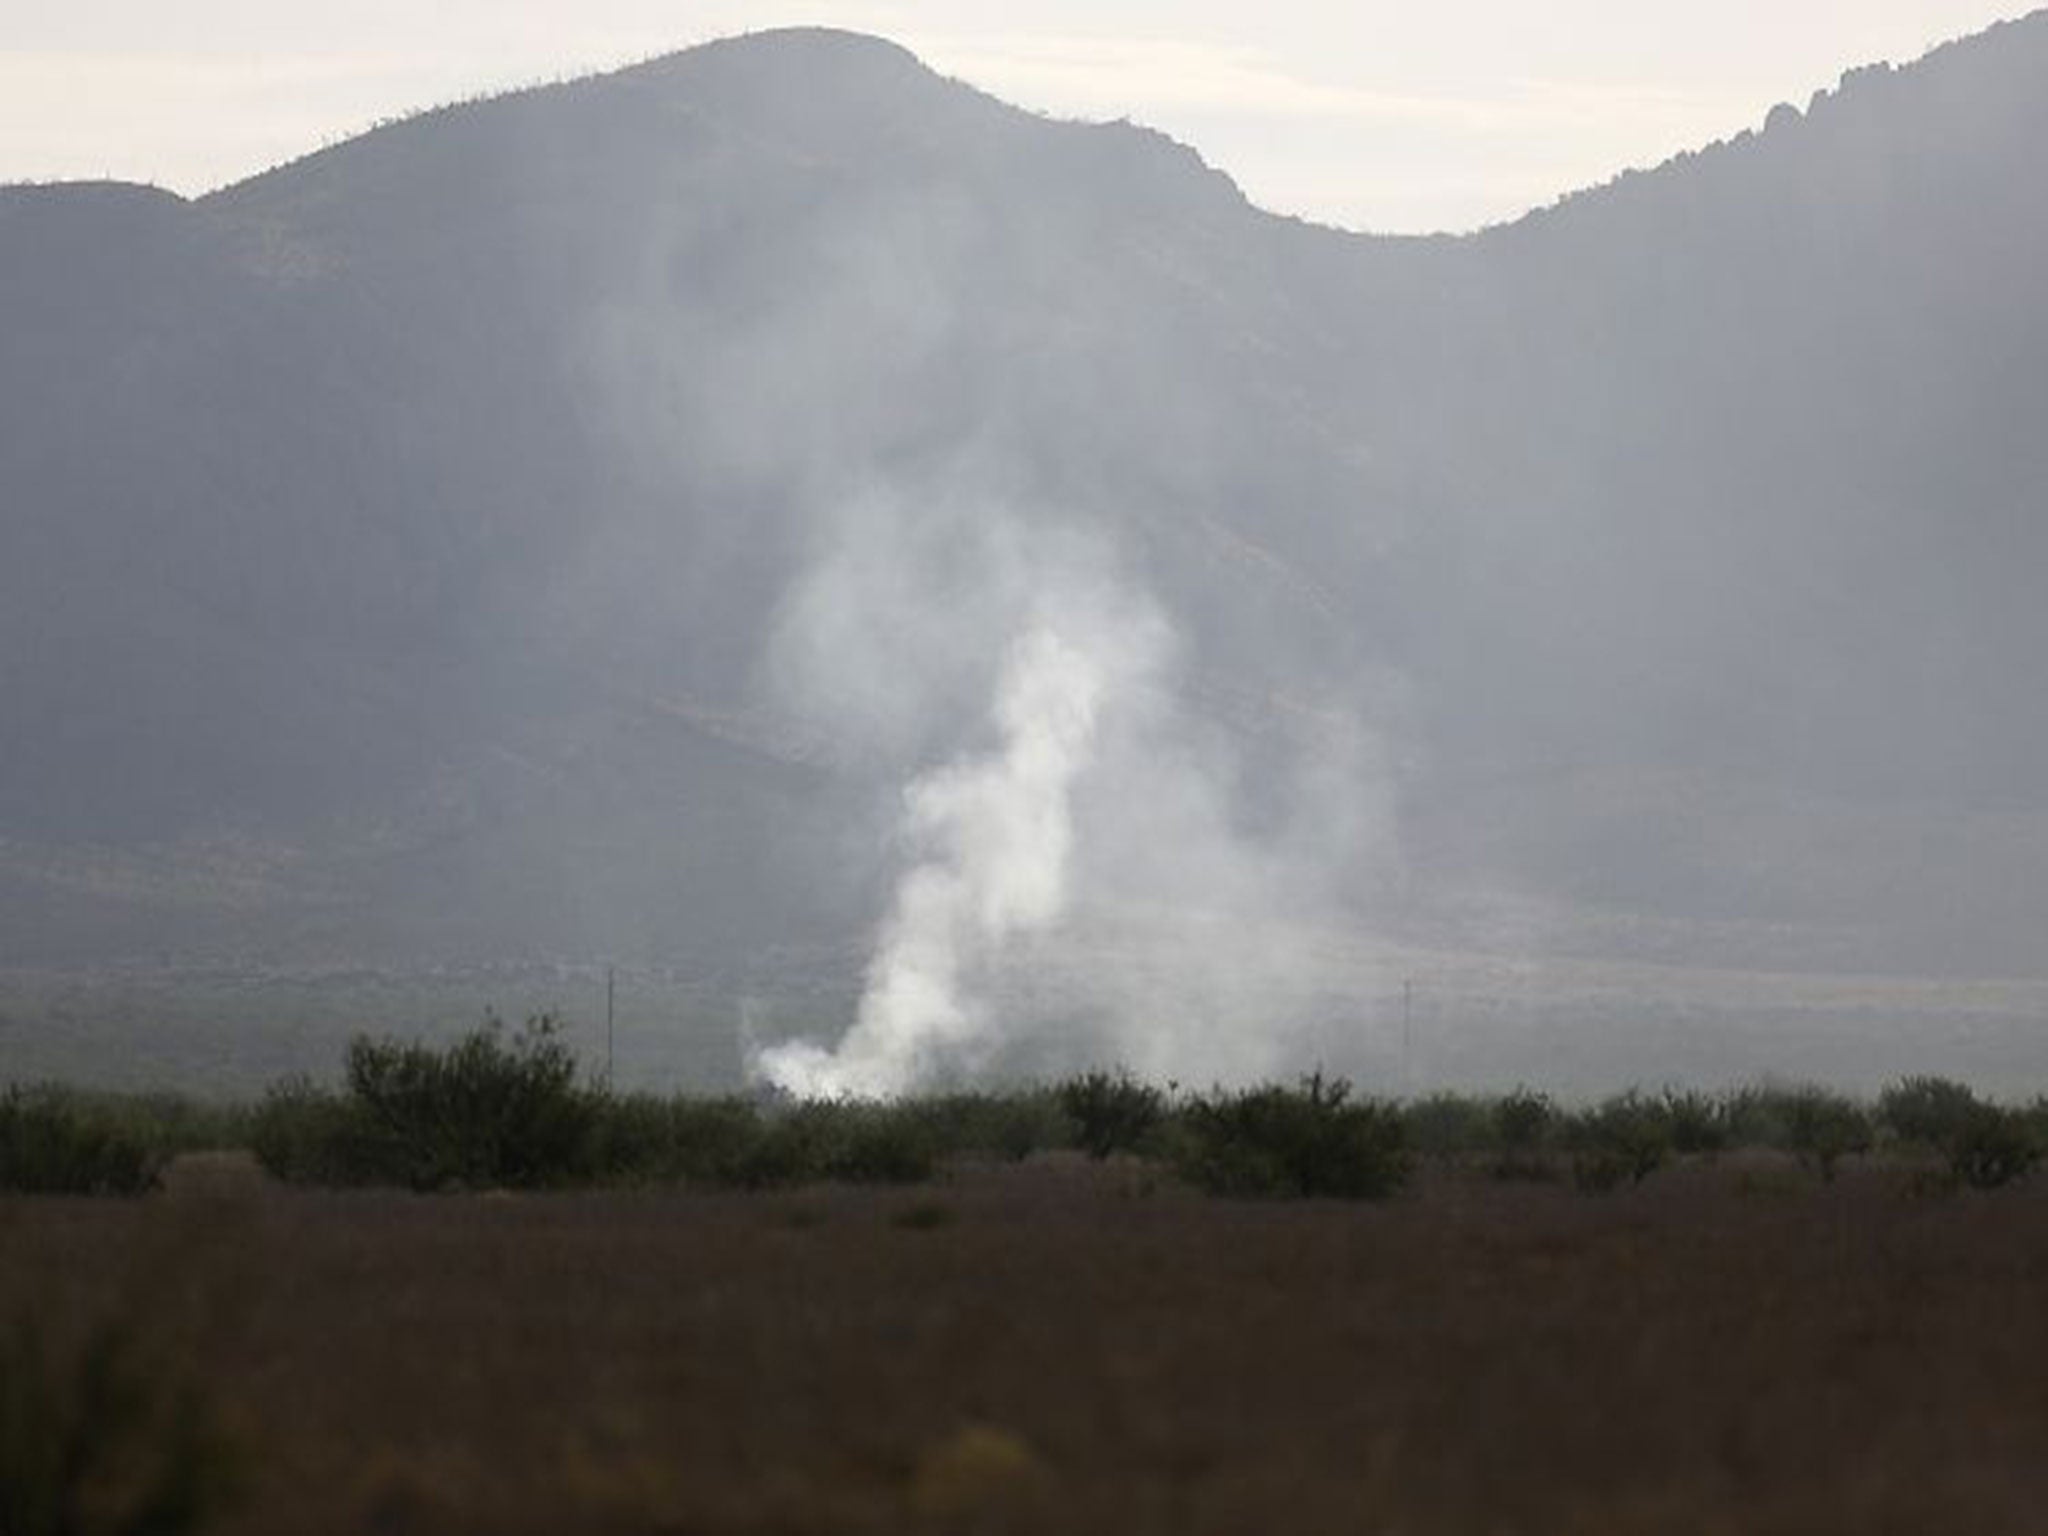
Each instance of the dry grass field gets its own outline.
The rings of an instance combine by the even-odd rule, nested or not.
[[[2035,1533],[2048,1528],[2048,1179],[1990,1195],[1928,1193],[1901,1165],[1850,1165],[1829,1185],[1769,1153],[1681,1165],[1611,1197],[1435,1170],[1384,1204],[1242,1203],[1194,1196],[1136,1164],[1047,1155],[1019,1168],[961,1168],[935,1186],[788,1192],[434,1196],[287,1192],[231,1158],[180,1164],[164,1192],[141,1200],[0,1199],[0,1320],[26,1316],[57,1357],[98,1317],[131,1316],[155,1380],[194,1397],[238,1450],[240,1493],[219,1532],[1456,1532]]]

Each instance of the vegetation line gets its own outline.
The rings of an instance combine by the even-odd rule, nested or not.
[[[1196,1188],[1232,1197],[1380,1198],[1400,1190],[1419,1159],[1462,1164],[1507,1181],[1569,1181],[1590,1194],[1640,1182],[1673,1160],[1752,1148],[1786,1151],[1827,1181],[1845,1159],[1876,1153],[1917,1160],[1944,1187],[2000,1188],[2029,1174],[2048,1148],[2048,1097],[2020,1107],[1986,1103],[1961,1084],[1927,1076],[1900,1080],[1867,1103],[1819,1086],[1750,1086],[1719,1092],[1633,1090],[1575,1109],[1526,1088],[1495,1096],[1437,1093],[1404,1101],[1360,1095],[1351,1083],[1315,1073],[1296,1083],[1198,1091],[1146,1083],[1124,1071],[1096,1070],[1055,1083],[996,1090],[942,1092],[885,1103],[622,1093],[583,1079],[556,1022],[543,1014],[514,1031],[492,1019],[447,1047],[360,1035],[348,1046],[340,1087],[290,1077],[253,1104],[207,1107],[175,1096],[98,1094],[57,1086],[11,1087],[0,1098],[0,1191],[127,1195],[152,1189],[173,1156],[202,1148],[247,1149],[273,1176],[293,1184],[444,1190],[640,1185],[760,1188],[829,1181],[921,1183],[962,1158],[1020,1160],[1047,1151],[1151,1159]]]

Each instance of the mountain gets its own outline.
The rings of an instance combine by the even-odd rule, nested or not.
[[[776,32],[714,44],[614,74],[419,114],[198,200],[105,183],[0,189],[0,951],[19,964],[85,964],[146,953],[423,962],[534,954],[697,961],[769,990],[795,953],[855,971],[904,865],[902,786],[981,747],[1004,648],[1053,590],[1097,615],[1155,613],[1171,636],[1140,771],[1191,801],[1178,823],[1142,788],[1084,812],[1110,841],[1219,848],[1112,882],[1117,911],[1313,884],[1316,922],[1360,920],[1417,943],[1478,946],[1508,912],[1524,946],[1707,966],[2040,975],[2037,916],[2048,904],[2048,693],[2040,689],[2048,470],[2048,181],[2048,12],[1842,84],[1740,136],[1464,239],[1347,234],[1261,213],[1192,151],[1140,127],[1047,121],[937,76],[894,45],[829,31]]]

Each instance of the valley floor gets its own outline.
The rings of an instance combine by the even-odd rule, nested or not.
[[[0,1321],[28,1319],[46,1361],[64,1362],[97,1318],[129,1319],[143,1380],[205,1406],[239,1469],[239,1496],[219,1532],[712,1531],[2035,1533],[2048,1498],[2048,1178],[1991,1195],[1932,1193],[1907,1165],[1858,1163],[1829,1186],[1770,1153],[1681,1165],[1609,1198],[1437,1169],[1386,1204],[1245,1204],[1190,1195],[1141,1165],[1049,1156],[906,1190],[427,1197],[282,1191],[230,1156],[184,1160],[162,1193],[140,1201],[0,1199]]]

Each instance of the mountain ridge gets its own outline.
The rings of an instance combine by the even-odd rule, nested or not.
[[[301,954],[701,953],[870,932],[894,865],[885,819],[903,778],[971,737],[984,658],[943,679],[914,728],[855,742],[821,701],[779,695],[791,614],[853,505],[913,550],[967,536],[897,508],[997,503],[1031,542],[1048,527],[1094,530],[1118,579],[1168,610],[1182,647],[1176,697],[1202,738],[1228,741],[1230,818],[1264,837],[1327,745],[1315,720],[1354,717],[1383,748],[1418,908],[1488,891],[1707,931],[1735,918],[1841,930],[1814,951],[1949,970],[2035,964],[2026,914],[2048,894],[2048,725],[2022,662],[2042,641],[2024,580],[2045,553],[2024,512],[2048,465],[2032,431],[2048,340],[2030,276],[2048,244],[2048,206],[2015,171],[2048,133],[2048,12],[1885,72],[1853,71],[1798,115],[1466,237],[1362,236],[1261,212],[1194,152],[1146,128],[1050,122],[933,73],[896,45],[823,30],[715,43],[612,73],[413,117],[195,199],[111,188],[0,188],[1,456],[9,492],[0,713],[14,748],[0,774],[0,929],[14,955],[250,944]],[[268,848],[269,904],[119,896],[90,849]]]

